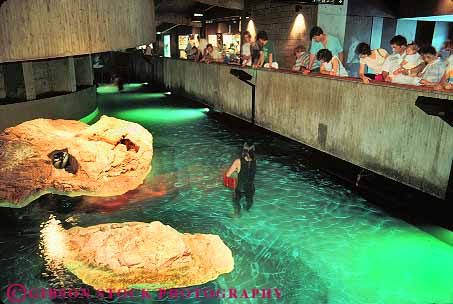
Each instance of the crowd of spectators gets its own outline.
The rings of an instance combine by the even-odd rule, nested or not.
[[[441,50],[437,51],[432,45],[419,46],[414,42],[408,43],[406,38],[400,35],[396,35],[389,41],[392,51],[391,55],[383,48],[371,49],[369,44],[363,42],[358,45],[355,51],[360,59],[359,76],[364,83],[375,82],[382,82],[413,85],[418,86],[428,86],[434,89],[453,89],[453,43],[449,41],[445,42]],[[303,45],[297,46],[294,50],[294,57],[295,61],[292,70],[303,74],[318,73],[340,77],[349,77],[348,71],[344,65],[344,51],[340,40],[336,37],[326,33],[319,27],[315,25],[310,32],[311,44],[309,50]],[[240,64],[245,67],[278,69],[279,66],[273,42],[269,40],[267,33],[263,30],[257,34],[255,42],[247,30],[243,35],[243,42],[241,50]],[[201,38],[199,48],[190,45],[186,50],[187,58],[191,60],[209,63],[214,62],[221,62],[228,63],[224,55],[211,44],[204,44]]]

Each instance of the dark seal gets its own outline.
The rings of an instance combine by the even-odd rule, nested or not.
[[[58,169],[64,169],[68,172],[74,174],[76,174],[78,170],[79,166],[77,160],[70,154],[69,153],[67,147],[66,149],[60,150],[55,150],[48,154],[48,156],[51,160],[53,166]]]

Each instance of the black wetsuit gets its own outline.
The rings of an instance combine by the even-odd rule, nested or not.
[[[248,211],[251,207],[253,203],[253,196],[255,191],[254,182],[255,175],[256,171],[256,160],[248,161],[247,162],[242,156],[240,160],[241,162],[241,166],[240,171],[238,174],[238,180],[236,188],[234,193],[233,200],[233,204],[235,213],[239,213],[241,208],[240,201],[243,195],[245,194],[247,205],[246,203],[245,209]]]

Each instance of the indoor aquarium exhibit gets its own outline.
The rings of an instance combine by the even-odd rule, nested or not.
[[[223,0],[0,0],[0,303],[65,304],[166,303],[401,304],[453,304],[453,2],[449,0],[372,0]]]

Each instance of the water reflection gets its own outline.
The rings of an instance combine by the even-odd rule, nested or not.
[[[232,251],[236,270],[198,288],[235,288],[239,289],[266,288],[283,288],[283,299],[277,303],[338,304],[450,303],[453,296],[450,277],[453,272],[453,247],[441,242],[416,228],[390,216],[310,165],[311,153],[299,145],[272,135],[255,134],[245,126],[238,132],[212,113],[196,120],[184,121],[177,125],[149,120],[144,123],[154,136],[155,154],[152,173],[142,186],[123,197],[103,198],[44,196],[25,208],[12,210],[0,207],[0,267],[0,282],[20,282],[32,287],[62,287],[85,288],[85,284],[61,265],[63,230],[76,226],[87,227],[104,223],[158,220],[182,232],[218,234]],[[226,217],[231,211],[231,192],[220,184],[222,169],[229,165],[245,140],[256,141],[259,166],[256,179],[257,193],[252,211],[235,220]],[[91,299],[82,303],[235,303],[272,303],[268,301],[251,300],[159,299],[154,293],[151,299]],[[105,94],[99,104],[103,115],[118,112],[119,103],[112,104],[111,94]],[[123,106],[146,106],[156,101],[127,99]],[[6,283],[0,286],[1,300],[5,301]],[[81,304],[80,300],[68,300],[58,302]],[[186,102],[173,101],[178,107],[186,107]],[[169,106],[169,99],[159,98],[159,102]],[[121,94],[121,100],[133,94]],[[111,111],[106,110],[105,105],[111,105]],[[50,303],[46,300],[32,303]]]
[[[67,253],[66,244],[67,240],[65,234],[65,230],[62,226],[61,221],[57,219],[54,215],[50,215],[48,221],[41,223],[40,238],[39,248],[40,256],[44,259],[45,275],[51,275],[54,280],[64,286],[66,272],[63,260]]]

